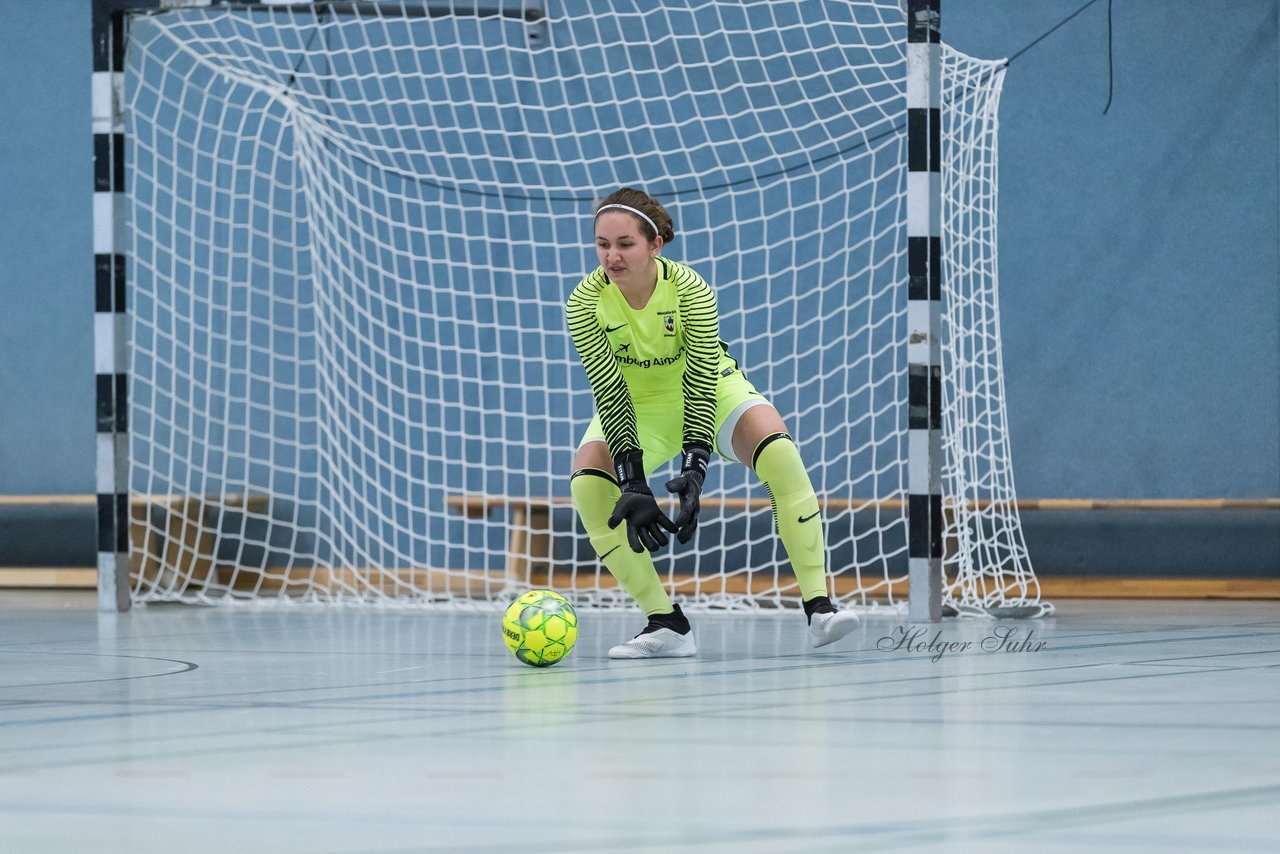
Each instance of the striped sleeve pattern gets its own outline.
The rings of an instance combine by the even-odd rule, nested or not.
[[[718,368],[721,351],[718,324],[718,309],[714,292],[695,271],[675,263],[671,278],[676,287],[680,314],[685,338],[686,365],[683,378],[684,416],[683,441],[684,445],[699,444],[712,449],[717,399]]]
[[[627,383],[610,349],[608,338],[597,320],[597,310],[601,294],[608,282],[600,268],[586,277],[572,292],[566,304],[567,323],[571,338],[586,372],[610,451],[615,457],[640,448],[634,408]]]

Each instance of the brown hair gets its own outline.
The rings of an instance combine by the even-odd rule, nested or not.
[[[649,218],[657,229],[656,233],[651,225],[642,218],[632,215],[639,225],[642,233],[650,242],[660,235],[665,243],[670,243],[675,239],[674,224],[670,215],[663,206],[643,191],[625,186],[610,194],[596,205],[596,214],[598,218],[602,208],[609,205],[622,205],[639,211]]]

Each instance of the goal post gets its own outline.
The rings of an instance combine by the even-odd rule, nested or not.
[[[941,128],[942,89],[940,0],[908,0],[906,10],[906,98],[908,167],[906,197],[907,266],[908,450],[908,515],[909,619],[920,622],[938,621],[942,613],[941,372],[942,190],[941,179],[942,161]]]
[[[941,43],[937,0],[781,0],[762,5],[706,0],[666,4],[433,0],[248,4],[171,0],[143,4],[95,3],[95,42],[116,43],[105,110],[95,63],[95,158],[100,124],[107,123],[110,203],[95,204],[99,290],[99,600],[108,610],[151,601],[437,602],[487,607],[533,585],[559,589],[597,608],[629,605],[585,542],[567,497],[570,459],[593,405],[564,326],[564,298],[594,263],[589,232],[594,201],[621,185],[644,187],[673,212],[678,238],[666,253],[698,269],[716,290],[729,351],[789,423],[825,508],[833,593],[843,605],[935,621],[942,613],[1044,612],[1016,515],[1000,365],[995,256],[996,111],[1003,66],[959,55]],[[799,604],[799,590],[773,529],[768,499],[746,468],[724,462],[710,478],[696,545],[657,555],[662,580],[691,608],[774,609]]]
[[[96,467],[95,471],[98,590],[99,609],[105,611],[127,610],[131,604],[129,555],[128,348],[126,291],[126,247],[125,146],[122,101],[124,53],[128,12],[158,5],[158,0],[92,0],[92,75],[91,90],[93,173],[94,342]]]

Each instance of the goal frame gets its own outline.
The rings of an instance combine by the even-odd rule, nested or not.
[[[125,153],[123,102],[123,71],[130,15],[174,9],[221,6],[265,11],[326,9],[335,14],[393,8],[401,15],[412,12],[399,0],[264,0],[253,4],[232,0],[92,0],[93,241],[95,306],[94,333],[98,610],[121,613],[130,609],[129,391]],[[908,408],[907,457],[908,620],[934,623],[942,618],[943,562],[941,337],[942,333],[941,0],[906,0],[907,36],[907,192],[908,286],[907,315]],[[435,7],[422,0],[421,15],[466,13],[447,0]],[[512,14],[500,4],[477,1],[471,14]],[[528,11],[521,16],[532,23],[538,19]]]
[[[125,146],[123,111],[123,72],[129,13],[159,9],[162,0],[92,0],[92,42],[93,54],[91,95],[93,150],[94,356],[95,381],[97,598],[100,612],[127,611],[131,607],[129,552],[130,523],[129,504],[127,275],[126,237]]]

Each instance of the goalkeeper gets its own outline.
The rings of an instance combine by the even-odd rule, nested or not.
[[[693,537],[698,521],[700,496],[712,451],[753,468],[771,496],[778,530],[800,587],[814,647],[834,642],[856,628],[856,614],[837,611],[827,594],[825,537],[817,499],[801,457],[779,414],[745,377],[719,337],[716,295],[696,272],[659,254],[674,238],[673,220],[660,204],[639,190],[624,187],[606,198],[595,211],[595,244],[600,265],[575,287],[566,304],[568,329],[590,383],[597,410],[576,452],[571,483],[574,504],[598,556],[649,618],[640,635],[609,650],[610,658],[685,657],[697,653],[689,622],[661,584],[650,553],[668,544],[668,531],[684,544]],[[665,486],[679,497],[680,511],[674,523],[661,511],[646,479],[654,470],[679,454],[681,473]]]

